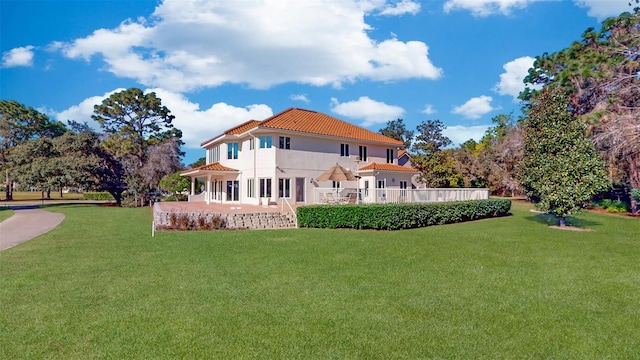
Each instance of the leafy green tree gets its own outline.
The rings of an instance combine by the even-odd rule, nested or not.
[[[463,185],[462,175],[457,171],[456,161],[452,151],[445,151],[445,148],[452,143],[450,139],[441,133],[447,127],[439,120],[426,120],[417,126],[417,135],[411,148],[412,154],[412,163],[421,173],[419,180],[431,187],[458,187]]]
[[[12,194],[13,182],[11,176],[11,171],[14,164],[9,160],[12,150],[17,146],[38,138],[51,138],[62,135],[66,130],[65,126],[59,122],[52,121],[45,115],[16,101],[10,100],[0,100],[0,169],[5,171],[5,195],[7,200],[12,200]]]
[[[180,151],[182,132],[173,128],[172,122],[174,118],[170,111],[153,92],[145,94],[139,89],[131,88],[121,92],[113,94],[94,107],[94,114],[92,118],[98,122],[106,134],[103,144],[119,161],[124,171],[124,178],[127,185],[128,193],[137,199],[142,200],[149,191],[157,189],[160,178],[177,170],[180,162],[175,160],[184,154]]]
[[[98,134],[91,132],[85,132],[77,133],[70,131],[56,138],[40,138],[28,141],[15,147],[10,155],[10,159],[13,164],[16,178],[20,183],[40,190],[47,194],[47,199],[51,190],[59,190],[62,197],[62,189],[66,187],[76,187],[88,190],[100,190],[109,191],[120,205],[121,194],[124,189],[121,172],[118,173],[119,165],[101,145]]]
[[[388,121],[386,127],[379,130],[379,133],[386,136],[399,141],[403,142],[406,149],[410,149],[414,135],[414,131],[407,130],[405,125],[403,119],[398,119],[396,120]]]
[[[571,109],[568,97],[562,89],[544,89],[537,97],[523,122],[524,140],[524,157],[518,168],[520,181],[527,196],[537,202],[537,207],[554,215],[559,219],[560,226],[564,225],[566,216],[584,207],[593,197],[608,188],[606,166],[595,150],[593,143],[585,136],[586,126],[576,119]]]
[[[169,109],[161,104],[161,99],[153,92],[145,94],[139,88],[131,88],[114,94],[103,100],[102,104],[94,106],[94,114],[91,118],[98,122],[106,134],[114,136],[117,141],[121,143],[120,151],[124,151],[123,155],[133,156],[137,161],[140,167],[144,165],[148,143],[150,138],[162,137],[163,132],[173,127],[172,122],[175,117],[171,114]]]
[[[193,163],[189,165],[189,168],[194,168],[200,166],[202,166],[206,164],[206,159],[205,157],[201,157]]]
[[[187,195],[190,189],[191,183],[189,178],[180,175],[182,171],[179,171],[172,174],[166,175],[160,182],[160,188],[165,191],[169,192],[175,196],[176,200],[181,201],[187,200]]]
[[[637,6],[632,13],[626,13],[605,20],[600,30],[589,28],[582,35],[582,39],[573,43],[568,47],[555,53],[538,56],[525,82],[543,85],[546,88],[562,88],[570,94],[570,103],[576,114],[582,115],[581,120],[588,124],[589,134],[593,138],[598,150],[604,152],[611,168],[624,175],[622,181],[628,184],[630,188],[640,187],[640,134],[637,130],[640,125],[640,56],[638,52],[640,45],[640,14]],[[521,98],[529,102],[529,107],[534,102],[537,91],[527,90],[521,94]]]
[[[456,164],[459,172],[463,178],[465,187],[488,187],[492,194],[504,195],[518,193],[518,183],[515,179],[515,166],[520,160],[522,152],[522,143],[519,128],[513,118],[513,114],[499,114],[492,119],[494,126],[488,128],[480,142],[469,140],[461,145],[455,152]]]

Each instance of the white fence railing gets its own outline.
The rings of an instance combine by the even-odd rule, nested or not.
[[[314,202],[317,204],[349,203],[346,199],[355,197],[357,203],[420,203],[473,200],[489,199],[489,189],[483,188],[438,188],[416,189],[390,189],[386,188],[366,189],[344,188],[345,189],[325,188],[316,188],[314,194]]]

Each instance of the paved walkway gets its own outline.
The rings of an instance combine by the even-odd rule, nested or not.
[[[18,206],[10,208],[14,211],[14,215],[4,221],[0,222],[0,251],[5,250],[19,244],[32,239],[53,229],[61,223],[65,216],[59,213],[53,213],[40,209],[35,206]]]

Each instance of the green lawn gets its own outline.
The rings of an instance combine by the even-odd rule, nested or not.
[[[10,209],[6,207],[0,206],[0,222],[1,222],[7,219],[12,216],[14,212]]]
[[[32,192],[24,191],[14,191],[12,195],[13,195],[13,201],[25,201],[42,200],[42,193],[39,191]],[[46,200],[83,200],[83,194],[73,193],[67,193],[62,195],[61,197],[59,192],[53,191],[50,194],[50,199]],[[0,201],[6,201],[6,196],[3,190],[0,194]]]
[[[594,230],[587,233],[546,228],[547,217],[529,212],[529,205],[514,204],[512,217],[394,232],[307,229],[184,233],[162,232],[151,238],[151,209],[126,209],[79,205],[49,207],[67,215],[61,226],[39,238],[0,253],[0,359],[29,358],[86,359],[94,358],[195,359],[416,359],[420,358],[463,359],[636,359],[640,351],[640,220],[588,213],[569,221]]]

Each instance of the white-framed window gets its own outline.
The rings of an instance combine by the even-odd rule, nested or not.
[[[255,198],[255,180],[254,178],[250,178],[248,179],[247,180],[247,197],[250,198]]]
[[[340,189],[341,187],[341,182],[339,181],[333,181],[332,183],[332,187],[335,189]]]
[[[290,137],[279,136],[279,148],[282,149],[290,149],[290,144],[291,140]]]
[[[270,198],[272,194],[272,179],[270,178],[260,178],[259,181],[259,188],[260,186],[259,192],[259,196],[262,198]]]
[[[249,148],[250,150],[254,150],[255,148],[255,138],[250,138],[249,143]]]
[[[272,146],[272,137],[270,136],[260,136],[260,148],[271,148]]]
[[[407,194],[408,182],[406,181],[401,181],[399,182],[400,190],[400,196],[406,196]]]
[[[369,180],[365,180],[364,183],[364,195],[365,197],[369,195]]]
[[[361,161],[366,162],[367,160],[367,147],[365,146],[359,146],[359,156],[361,160]]]
[[[291,196],[291,179],[289,178],[281,178],[279,179],[278,190],[278,194],[280,198],[290,198]]]
[[[239,143],[235,142],[231,143],[227,143],[227,159],[238,159],[239,145]]]
[[[207,149],[206,156],[206,163],[208,164],[218,162],[220,159],[220,146],[216,146],[211,148]]]
[[[350,155],[349,150],[349,144],[340,144],[340,156],[343,157],[347,157]]]
[[[387,159],[387,163],[393,164],[394,160],[394,149],[386,149],[387,156],[386,154]]]

